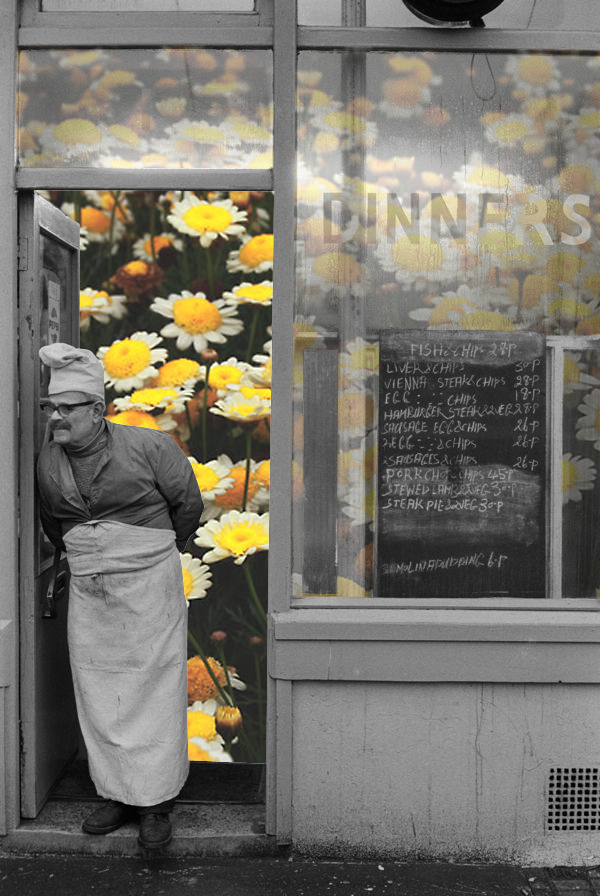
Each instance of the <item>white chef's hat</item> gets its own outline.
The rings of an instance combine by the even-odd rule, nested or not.
[[[83,392],[104,400],[104,369],[102,364],[91,351],[64,343],[57,342],[42,347],[39,351],[40,360],[50,368],[50,379],[48,391],[49,396],[69,391]]]

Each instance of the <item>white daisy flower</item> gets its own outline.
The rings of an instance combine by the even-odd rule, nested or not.
[[[600,389],[596,388],[590,393],[584,396],[583,402],[579,405],[577,409],[583,416],[576,422],[576,438],[579,440],[592,441],[594,449],[600,450]]]
[[[190,462],[205,504],[214,501],[217,496],[222,495],[234,484],[234,478],[229,475],[233,464],[230,458],[224,454],[215,459],[211,460],[204,464],[192,456],[187,457]]]
[[[135,409],[144,411],[161,410],[173,414],[185,412],[185,405],[193,396],[193,391],[169,387],[148,386],[134,391],[129,395],[123,398],[116,398],[113,403],[118,411]]]
[[[168,299],[156,298],[150,306],[152,310],[165,317],[172,318],[172,322],[162,328],[161,335],[176,339],[177,348],[184,350],[193,345],[196,352],[201,353],[212,343],[225,343],[228,337],[238,335],[243,329],[243,323],[237,315],[237,309],[221,299],[210,302],[202,291],[194,294],[184,290],[181,294],[171,294]]]
[[[581,356],[579,353],[565,352],[563,356],[563,391],[567,394],[578,391],[588,390],[595,386],[600,388],[600,379],[585,372],[584,366],[580,364]]]
[[[569,501],[582,502],[582,491],[593,489],[597,473],[594,463],[591,459],[575,456],[567,452],[562,458],[562,504],[566,505]]]
[[[181,201],[173,204],[171,213],[167,217],[168,222],[174,227],[181,232],[200,239],[200,244],[205,248],[209,247],[216,238],[220,237],[227,240],[231,236],[240,236],[246,232],[245,223],[247,219],[247,212],[239,209],[228,199],[212,203],[200,199],[193,194],[189,194]]]
[[[529,95],[536,96],[544,96],[560,90],[560,72],[557,61],[553,56],[535,53],[529,54],[523,53],[509,56],[506,63],[505,71],[512,79],[515,86]]]
[[[125,392],[135,389],[141,389],[144,385],[146,380],[157,375],[157,370],[154,365],[166,360],[167,354],[166,349],[156,347],[164,340],[156,334],[138,330],[129,337],[114,341],[110,347],[100,347],[97,356],[105,368],[105,386],[112,386],[118,392]]]
[[[228,393],[230,386],[239,384],[250,369],[251,365],[234,357],[230,358],[222,362],[211,365],[207,373],[209,387],[217,392],[218,398],[224,398]]]
[[[347,378],[350,383],[362,382],[369,377],[378,373],[379,365],[379,345],[367,342],[361,336],[356,339],[350,341],[339,355],[339,373]]]
[[[269,280],[264,280],[260,283],[254,283],[244,282],[236,286],[230,291],[223,292],[222,298],[232,304],[253,304],[268,307],[272,305],[273,291],[273,283]]]
[[[273,268],[273,234],[264,233],[253,236],[246,234],[239,249],[230,252],[227,262],[227,270],[234,273],[240,271],[246,273],[262,273]]]
[[[132,249],[134,257],[149,262],[156,262],[161,251],[165,249],[172,248],[179,252],[183,251],[183,241],[172,233],[163,233],[153,236],[148,233],[136,241],[133,245]]]
[[[211,413],[239,423],[254,423],[271,416],[271,400],[257,394],[247,398],[240,394],[231,394],[219,400],[209,409]]]
[[[206,564],[189,553],[182,553],[180,557],[182,569],[184,591],[186,602],[189,607],[189,600],[204,598],[212,584],[212,571]]]
[[[463,253],[454,241],[446,238],[438,239],[424,235],[406,234],[392,241],[388,240],[380,242],[375,251],[384,270],[394,273],[396,279],[403,287],[411,290],[415,288],[425,289],[431,283],[447,280],[463,279],[465,265]]]
[[[237,565],[241,565],[248,557],[257,552],[268,550],[269,546],[269,513],[261,514],[231,510],[218,520],[210,520],[197,531],[197,537],[193,540],[197,546],[210,548],[203,558],[206,563],[218,562],[223,559],[232,558]]]
[[[211,519],[217,519],[231,510],[246,510],[252,512],[259,510],[264,503],[264,484],[256,478],[257,463],[251,459],[249,466],[245,460],[235,463],[226,455],[221,455],[216,459],[202,465],[196,461],[191,461],[205,505],[201,520],[202,524]]]

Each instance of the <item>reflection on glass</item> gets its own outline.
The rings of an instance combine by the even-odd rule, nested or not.
[[[582,351],[564,352],[564,387],[562,479],[563,533],[563,595],[569,597],[597,597],[600,593],[600,506],[597,495],[598,452],[600,448],[600,353],[582,346]]]
[[[300,484],[309,476],[334,476],[338,486],[336,595],[370,596],[376,547],[378,352],[380,330],[454,331],[458,333],[529,331],[555,337],[600,336],[600,277],[598,273],[600,190],[600,58],[592,55],[413,53],[345,51],[330,53],[307,51],[299,55],[298,104],[296,347],[296,426],[294,478]],[[338,351],[338,381],[332,395],[331,377],[323,386],[323,398],[338,410],[338,457],[324,471],[322,457],[305,455],[311,439],[304,434],[303,382],[306,349]],[[590,462],[573,462],[573,476],[585,466],[589,477],[600,443],[583,435],[587,428],[574,422],[572,433],[565,423],[565,452]],[[595,388],[587,368],[579,387],[578,404],[588,404],[591,419]],[[583,573],[569,585],[567,596],[592,596],[600,581],[590,584]],[[295,557],[296,593],[307,593],[302,576],[310,557]],[[591,517],[586,516],[582,527],[591,532]]]
[[[272,54],[265,50],[164,49],[160,50],[136,49],[27,50],[19,53],[17,108],[19,165],[27,167],[184,168],[272,168]]]

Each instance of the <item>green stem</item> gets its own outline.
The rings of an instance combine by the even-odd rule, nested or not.
[[[245,432],[246,446],[246,467],[243,498],[242,509],[243,513],[246,509],[247,499],[249,485],[251,461],[252,437],[252,432],[250,428],[247,428]]]
[[[213,286],[214,280],[212,260],[211,251],[210,245],[205,251],[206,255],[206,264],[207,278],[209,285],[209,295],[208,297],[210,301],[214,301],[214,291]]]
[[[219,657],[222,666],[225,672],[226,681],[230,699],[231,705],[235,705],[235,701],[231,682],[228,670],[226,663],[224,651],[223,647],[219,644],[217,648],[218,649]]]
[[[207,658],[201,646],[189,629],[188,630],[188,640],[192,647],[200,657],[204,663],[208,673],[224,702],[228,705],[235,705],[231,701],[229,696],[218,681],[208,662]]]
[[[208,455],[207,440],[208,388],[209,390],[209,374],[211,363],[207,363],[206,368],[206,372],[204,386],[204,390],[202,412],[201,428],[202,440],[202,463],[206,463]]]
[[[256,306],[254,309],[253,316],[249,332],[248,341],[248,346],[246,359],[249,363],[252,357],[253,346],[254,340],[256,333],[257,327],[260,311],[260,307]]]
[[[255,588],[252,576],[248,564],[247,560],[241,564],[246,580],[252,601],[263,628],[266,632],[267,625],[267,621],[265,612]]]

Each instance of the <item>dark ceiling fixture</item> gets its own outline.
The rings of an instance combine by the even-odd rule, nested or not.
[[[472,27],[484,27],[483,17],[499,6],[504,0],[402,0],[407,8],[415,15],[430,24],[445,27],[454,27],[468,24]]]

